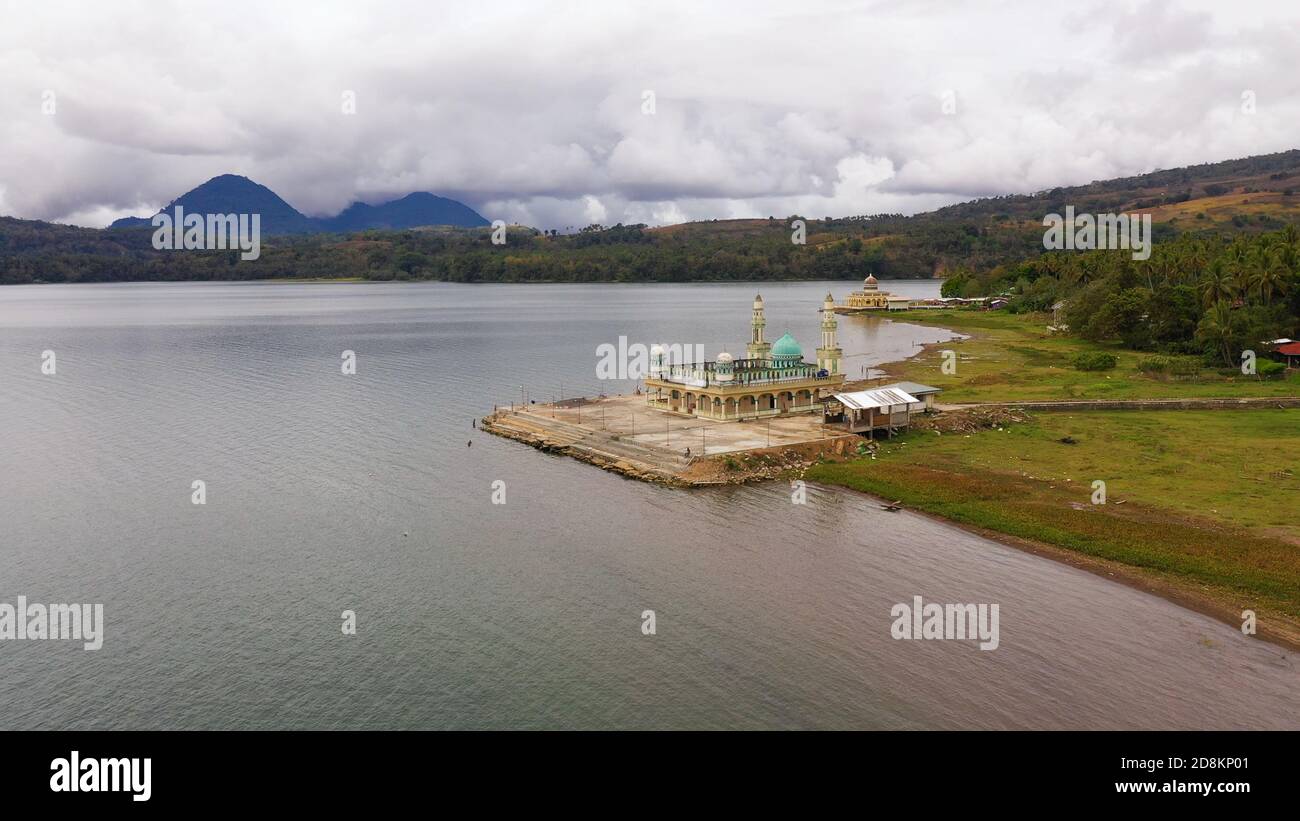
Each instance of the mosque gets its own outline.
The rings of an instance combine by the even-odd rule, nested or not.
[[[735,421],[822,411],[824,402],[843,385],[842,352],[836,341],[837,322],[833,297],[828,293],[821,309],[821,346],[816,349],[816,363],[804,362],[802,348],[788,332],[771,344],[765,340],[764,304],[761,295],[755,297],[751,321],[751,336],[744,359],[736,359],[727,352],[720,353],[715,360],[688,364],[667,364],[662,346],[651,348],[650,373],[645,381],[647,404],[657,410],[720,421]]]
[[[854,313],[865,310],[908,310],[910,303],[910,298],[879,290],[878,281],[874,276],[869,274],[864,281],[862,289],[851,292],[845,304],[840,306],[835,306],[837,310],[847,313]]]

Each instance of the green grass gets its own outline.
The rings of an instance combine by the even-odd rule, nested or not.
[[[967,339],[942,344],[913,358],[887,367],[892,376],[944,388],[940,403],[1029,401],[1036,400],[1300,396],[1300,373],[1293,373],[1284,379],[1265,379],[1237,374],[1227,377],[1208,367],[1192,378],[1160,379],[1138,372],[1137,363],[1152,353],[1126,350],[1115,345],[1093,343],[1077,338],[1048,333],[1049,315],[1015,315],[1000,311],[929,310],[909,312],[904,322],[941,326],[971,336]],[[1115,369],[1096,372],[1076,371],[1071,362],[1078,353],[1095,351],[1112,354],[1119,360]],[[941,350],[953,350],[957,356],[955,374],[943,374]]]
[[[1300,487],[1300,409],[1283,410],[1078,412],[1037,413],[1030,422],[968,435],[917,431],[883,444],[878,459],[813,466],[806,478],[851,487],[967,524],[1043,542],[1245,596],[1245,600],[1300,618],[1300,507],[1294,502]],[[1094,479],[1106,482],[1107,505],[1091,505]],[[1068,435],[1076,444],[1059,442]]]

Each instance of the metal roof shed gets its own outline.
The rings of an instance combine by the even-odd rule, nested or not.
[[[872,432],[879,429],[887,430],[891,435],[898,428],[906,428],[910,422],[910,413],[914,404],[920,401],[913,395],[895,388],[879,388],[870,390],[834,394],[833,399],[843,407],[843,413],[827,414],[836,417],[834,423],[848,432]]]

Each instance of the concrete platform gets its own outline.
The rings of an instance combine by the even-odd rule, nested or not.
[[[820,413],[811,413],[744,422],[719,422],[677,415],[646,407],[645,396],[621,395],[603,398],[565,401],[557,405],[530,405],[524,415],[542,422],[550,419],[585,428],[592,432],[617,436],[622,440],[682,456],[688,447],[693,457],[796,444],[837,436],[844,432],[822,427]]]
[[[844,452],[848,441],[858,438],[822,424],[819,412],[744,422],[719,422],[686,417],[646,407],[644,395],[624,395],[591,399],[574,399],[513,409],[500,407],[483,421],[483,430],[525,442],[544,450],[562,453],[636,478],[684,485],[715,484],[720,480],[708,468],[716,462],[710,457],[751,452],[764,454],[764,468],[771,464],[766,460],[788,448],[799,452],[797,458],[808,460],[825,451]],[[741,480],[760,477],[738,474],[727,479]]]

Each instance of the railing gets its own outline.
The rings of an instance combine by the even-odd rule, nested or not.
[[[715,378],[702,380],[693,378],[665,375],[653,377],[661,381],[688,387],[721,389],[731,387],[744,387],[782,384],[797,380],[831,380],[836,374],[828,374],[822,377],[813,372],[792,373],[782,376],[766,378],[738,379],[720,381]]]

